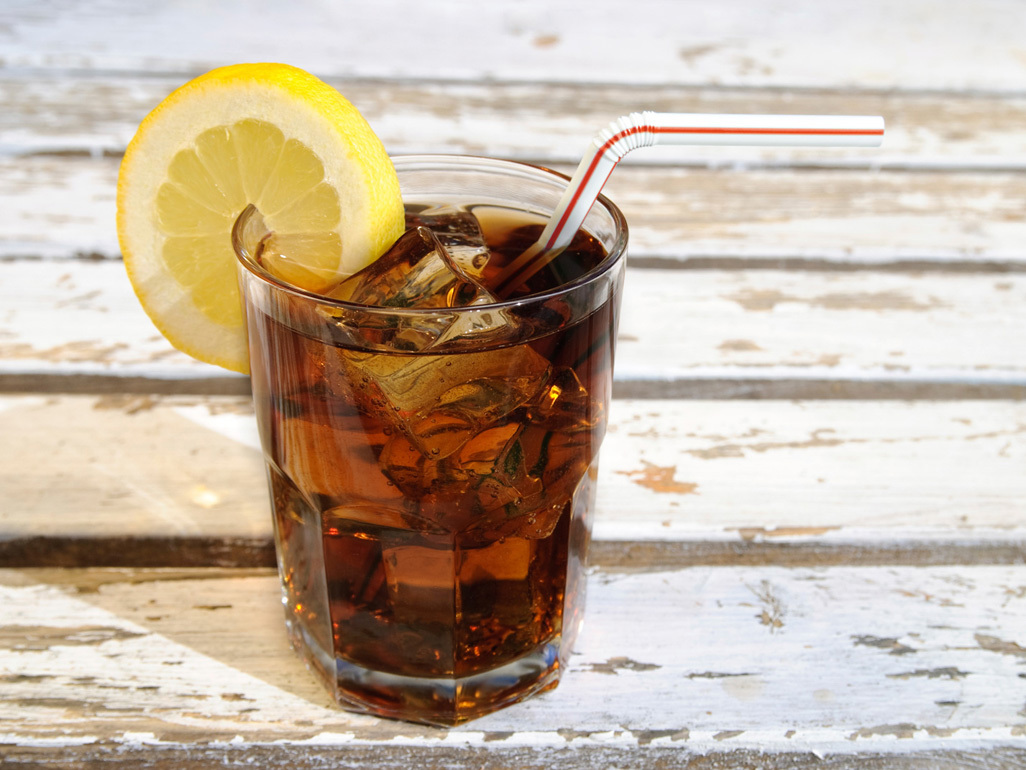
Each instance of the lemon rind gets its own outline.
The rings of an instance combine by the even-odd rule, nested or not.
[[[248,373],[248,353],[243,325],[224,326],[214,323],[192,304],[188,294],[167,271],[161,258],[162,236],[156,224],[156,197],[172,158],[208,128],[254,118],[272,123],[289,138],[297,139],[311,149],[324,164],[324,180],[339,194],[341,217],[338,228],[344,242],[340,275],[353,273],[380,255],[403,232],[402,210],[397,177],[384,148],[363,117],[337,91],[311,75],[286,64],[231,65],[208,73],[177,89],[143,120],[122,161],[117,193],[118,235],[128,275],[139,300],[158,329],[175,347],[196,358],[235,371]],[[226,301],[239,301],[237,284],[225,287]]]

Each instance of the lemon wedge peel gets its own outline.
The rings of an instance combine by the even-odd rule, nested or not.
[[[285,64],[237,64],[210,71],[175,90],[142,121],[122,160],[117,189],[118,235],[128,275],[139,300],[158,329],[175,347],[196,358],[235,371],[248,373],[248,354],[230,236],[231,224],[247,203],[263,206],[268,223],[322,246],[320,258],[328,261],[312,274],[301,269],[286,277],[316,292],[317,282],[352,274],[381,255],[403,232],[403,212],[397,176],[382,144],[353,105],[337,91],[305,71]]]

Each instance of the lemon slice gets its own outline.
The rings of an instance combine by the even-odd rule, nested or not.
[[[241,64],[213,70],[176,90],[145,118],[125,151],[117,187],[117,229],[127,271],[137,297],[156,326],[175,347],[198,359],[237,371],[248,372],[248,355],[230,231],[238,215],[250,202],[260,210],[269,228],[302,245],[302,262],[272,266],[283,280],[319,292],[379,257],[403,232],[403,209],[396,173],[380,141],[357,110],[335,90],[305,71],[283,64]]]

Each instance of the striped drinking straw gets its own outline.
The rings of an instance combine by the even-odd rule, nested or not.
[[[884,132],[883,117],[865,116],[766,115],[658,113],[645,111],[624,116],[616,120],[594,137],[538,241],[504,269],[495,291],[500,297],[524,282],[567,247],[582,224],[617,163],[632,149],[660,144],[692,145],[827,146],[880,146]]]

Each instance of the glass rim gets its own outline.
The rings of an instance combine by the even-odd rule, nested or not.
[[[407,308],[385,307],[355,303],[325,296],[299,287],[279,279],[261,266],[235,252],[236,262],[251,275],[274,288],[304,300],[355,312],[376,315],[423,317],[439,315],[488,312],[541,304],[598,281],[625,260],[628,235],[628,226],[624,215],[616,205],[601,193],[595,201],[608,211],[614,221],[615,239],[605,258],[589,271],[570,281],[548,290],[494,303],[444,308],[411,307]],[[422,170],[463,168],[512,172],[524,177],[549,180],[558,179],[568,183],[570,176],[537,164],[482,156],[447,154],[413,154],[389,156],[394,165]]]

